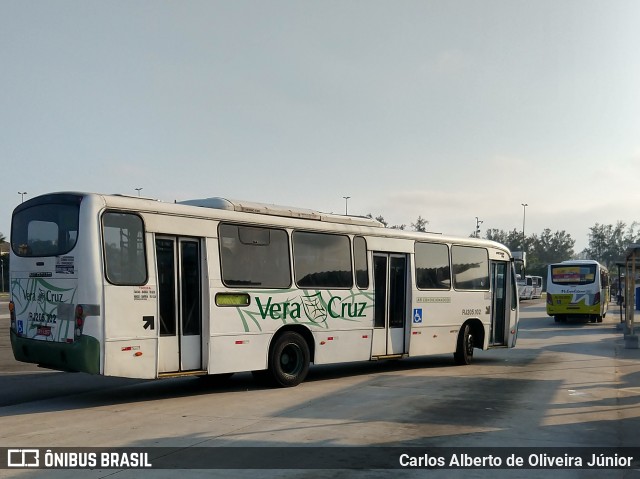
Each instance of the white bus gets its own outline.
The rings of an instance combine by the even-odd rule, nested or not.
[[[81,193],[53,193],[27,200],[13,210],[11,234],[11,342],[15,359],[54,369],[133,378],[158,378],[188,375],[218,375],[249,371],[280,386],[294,386],[304,380],[310,365],[452,353],[457,363],[469,364],[475,348],[513,347],[517,341],[518,301],[510,251],[496,242],[387,229],[372,219],[320,213],[316,211],[211,198],[176,204],[135,197]]]
[[[521,277],[521,275],[517,275],[517,279],[518,295],[520,300],[525,300],[532,299],[533,289],[531,283],[531,277],[529,276]]]
[[[527,285],[531,285],[531,299],[537,299],[541,298],[542,294],[542,276],[531,276],[527,276]]]
[[[538,276],[527,275],[522,279],[520,275],[516,275],[517,279],[517,283],[519,294],[519,299],[537,299],[541,298],[542,292],[542,277]]]
[[[570,318],[587,319],[593,322],[601,322],[606,315],[608,308],[610,287],[608,270],[604,266],[593,260],[570,260],[548,266],[548,276],[546,290],[547,315],[554,317],[556,322],[565,321]]]

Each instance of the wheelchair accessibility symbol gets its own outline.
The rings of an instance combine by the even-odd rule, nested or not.
[[[416,324],[421,324],[422,322],[422,308],[417,308],[413,310],[413,323]]]

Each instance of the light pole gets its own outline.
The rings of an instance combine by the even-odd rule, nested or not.
[[[348,199],[352,198],[349,196],[343,196],[343,197],[345,200],[345,215],[348,215]]]
[[[525,251],[525,229],[526,211],[526,207],[529,205],[524,203],[520,205],[524,206],[523,207],[523,219],[522,246],[522,250]]]
[[[480,224],[484,223],[483,222],[481,219],[480,221],[478,217],[476,217],[476,233],[475,237],[478,238],[479,238],[480,230]]]
[[[139,198],[140,196],[140,191],[144,188],[135,188],[135,189],[138,193]]]
[[[26,191],[24,192],[19,192],[17,193],[21,195],[21,202],[25,201],[24,200],[24,195],[28,194],[27,193]]]
[[[4,270],[4,261],[3,257],[9,254],[4,252],[0,251],[0,274],[2,278],[1,285],[2,288],[1,291],[3,294],[5,291]]]

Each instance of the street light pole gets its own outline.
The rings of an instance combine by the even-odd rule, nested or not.
[[[0,252],[0,274],[2,278],[1,285],[2,288],[0,292],[4,293],[5,291],[4,271],[4,261],[3,257],[9,253]]]
[[[24,192],[19,192],[17,193],[21,195],[21,202],[24,202],[24,195],[28,194],[27,193],[26,191]]]
[[[524,206],[523,207],[523,225],[522,232],[523,230],[522,237],[522,248],[524,252],[525,250],[525,238],[526,240],[525,233],[525,229],[526,211],[526,207],[529,205],[524,203],[520,205]]]
[[[144,188],[135,188],[135,189],[138,193],[139,198],[140,196],[140,191]]]
[[[481,219],[480,221],[478,217],[476,217],[476,233],[475,237],[478,238],[479,238],[480,230],[480,224],[484,223],[483,222]]]
[[[343,196],[343,197],[345,200],[345,215],[348,215],[348,199],[352,198],[349,196]]]

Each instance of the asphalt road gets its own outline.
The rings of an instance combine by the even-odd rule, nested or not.
[[[311,447],[322,457],[324,447],[362,446],[375,452],[372,446],[439,448],[472,447],[504,448],[521,447],[601,447],[640,446],[640,350],[625,350],[622,335],[616,328],[617,310],[601,323],[556,323],[546,315],[542,301],[523,301],[518,347],[510,350],[476,351],[472,366],[455,366],[450,355],[410,360],[312,367],[307,381],[293,389],[270,389],[256,385],[249,374],[238,374],[220,385],[195,378],[141,381],[48,371],[14,361],[8,344],[6,303],[0,304],[0,443],[0,447],[162,447],[169,465],[173,454],[181,455],[200,447],[242,446],[249,447]],[[340,478],[403,477],[495,477],[614,478],[640,477],[636,470],[605,471],[584,469],[538,470],[346,470],[215,470],[180,470],[180,477]],[[101,478],[176,477],[176,470],[135,471],[114,469],[35,471],[0,469],[0,477],[80,477]]]

